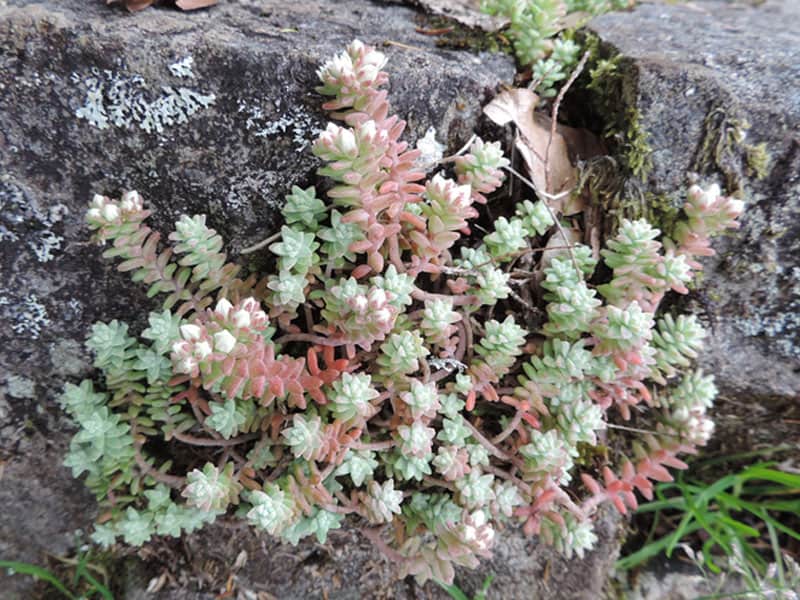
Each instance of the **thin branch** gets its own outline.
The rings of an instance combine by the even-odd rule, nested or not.
[[[519,425],[522,419],[522,411],[517,410],[512,420],[509,424],[501,433],[494,437],[491,441],[494,444],[498,444],[504,440],[510,435],[514,432]]]
[[[503,168],[510,172],[531,188],[537,195],[542,195],[548,198],[556,198],[546,193],[542,193],[533,182],[509,166]],[[556,226],[564,242],[568,244],[569,240],[563,227],[549,203],[545,201],[544,204]],[[571,245],[568,245],[567,249],[573,264],[581,280],[583,275],[573,253]],[[565,191],[560,194],[563,195],[570,192]]]
[[[361,533],[377,547],[380,551],[384,553],[389,560],[399,565],[405,563],[408,559],[392,548],[385,542],[381,536],[381,529],[364,527],[360,529]]]
[[[336,347],[346,345],[348,342],[341,340],[336,340],[313,334],[307,333],[290,333],[292,334],[287,334],[275,340],[275,344],[285,344],[291,342],[305,342],[319,345]]]
[[[554,103],[551,115],[551,127],[545,152],[546,161],[545,162],[545,171],[546,187],[550,189],[549,183],[550,167],[549,160],[551,145],[556,133],[558,113],[560,108],[561,103],[568,90],[582,71],[585,66],[590,54],[588,49],[578,63],[567,81],[561,88]]]
[[[516,464],[515,459],[511,456],[498,448],[482,434],[478,430],[466,417],[463,421],[470,430],[473,437],[492,455],[499,459]]]
[[[234,446],[263,437],[261,433],[252,433],[229,439],[213,439],[201,438],[178,432],[173,432],[172,437],[189,445],[207,447],[225,447]]]
[[[252,253],[278,240],[282,235],[280,231],[279,231],[265,239],[261,241],[242,250],[241,250],[240,254],[244,255],[247,254]]]
[[[477,137],[477,135],[473,134],[466,144],[461,148],[454,154],[444,158],[439,161],[439,164],[445,164],[450,162],[454,162],[458,157],[466,153],[470,147]]]

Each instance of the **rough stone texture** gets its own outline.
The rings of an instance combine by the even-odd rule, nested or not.
[[[69,0],[36,3],[13,0],[0,5],[0,315],[5,323],[0,334],[0,558],[43,563],[44,553],[65,554],[74,551],[76,528],[88,529],[96,513],[94,501],[61,464],[72,431],[54,400],[64,382],[90,374],[90,358],[81,344],[93,321],[124,317],[137,331],[152,303],[89,244],[82,214],[93,192],[115,195],[126,189],[138,189],[155,210],[154,226],[165,232],[181,213],[208,213],[210,225],[222,233],[233,253],[271,233],[276,227],[276,210],[292,184],[308,185],[318,164],[307,148],[325,119],[314,91],[316,66],[357,36],[369,43],[401,42],[384,48],[390,59],[391,97],[399,113],[407,118],[412,141],[433,124],[453,149],[461,146],[478,124],[481,108],[515,71],[510,58],[438,50],[432,38],[414,33],[411,8],[353,0],[300,2],[256,1],[224,2],[211,10],[189,13],[152,9],[133,15],[99,1]],[[250,558],[235,580],[240,590],[267,591],[279,598],[374,598],[444,597],[432,583],[423,590],[411,582],[395,582],[394,570],[353,530],[336,533],[326,547],[307,542],[295,549],[256,537],[251,531],[218,525],[179,542],[144,549],[124,564],[119,576],[126,598],[140,598],[150,579],[169,569],[180,588],[160,592],[163,598],[215,598],[242,548]],[[567,563],[553,552],[510,531],[499,545],[495,560],[464,579],[465,590],[478,587],[488,572],[498,573],[494,592],[505,598],[528,598],[530,590],[558,584],[561,598],[596,598],[618,546],[616,518],[605,516],[599,527],[603,543],[578,566],[579,579],[568,579]],[[0,575],[2,598],[31,598],[31,580]],[[187,118],[157,132],[168,109]],[[92,93],[103,101],[105,115],[90,112]],[[207,592],[195,591],[203,581]]]
[[[764,4],[709,1],[689,3],[643,3],[631,13],[611,13],[593,20],[589,26],[603,42],[614,47],[633,68],[628,70],[635,93],[635,105],[653,151],[653,168],[646,181],[646,190],[679,201],[692,172],[698,174],[701,184],[718,180],[731,193],[738,186],[748,206],[739,232],[715,243],[719,255],[706,261],[706,274],[692,309],[704,315],[712,333],[702,360],[702,367],[715,374],[723,397],[795,412],[800,394],[800,134],[799,52],[800,42],[800,4],[792,0],[767,0]],[[748,164],[748,145],[765,144],[771,158],[764,179],[757,179]],[[704,141],[716,142],[719,124],[728,132],[728,144],[723,140],[718,160],[702,151]],[[745,121],[751,125],[742,144],[731,140]]]
[[[195,591],[198,582],[213,578],[224,583],[232,572],[241,599],[249,592],[267,591],[275,598],[290,600],[315,599],[345,600],[365,598],[411,600],[450,598],[445,592],[431,582],[421,588],[410,578],[396,582],[392,565],[375,553],[370,543],[354,530],[334,531],[325,546],[303,541],[296,549],[287,544],[276,544],[255,535],[246,525],[231,529],[215,526],[188,538],[182,546],[182,570],[187,583],[180,589],[165,590],[154,598],[161,600],[213,600],[220,589],[207,587],[205,592]],[[459,570],[455,583],[471,597],[490,573],[495,575],[488,597],[515,600],[528,600],[532,598],[553,598],[575,600],[595,600],[602,597],[603,588],[619,549],[620,516],[605,509],[597,520],[596,529],[599,539],[597,547],[583,558],[566,559],[550,548],[516,532],[502,532],[502,542],[496,546],[493,558],[474,571]],[[124,600],[136,600],[153,597],[140,595],[151,577],[160,575],[159,567],[150,564],[137,575],[130,565],[127,570],[130,578]],[[244,550],[250,558],[241,570],[232,568],[237,555]]]

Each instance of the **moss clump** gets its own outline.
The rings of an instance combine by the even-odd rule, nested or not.
[[[767,149],[766,143],[754,144],[756,145],[745,144],[745,155],[749,174],[759,180],[764,179],[767,175],[769,171],[769,165],[771,157]]]
[[[641,124],[641,119],[637,106],[638,74],[633,63],[622,56],[614,49],[604,44],[594,34],[587,34],[583,41],[584,45],[590,52],[588,80],[584,79],[583,83],[588,93],[588,104],[603,124],[602,135],[610,145],[622,168],[630,175],[644,181],[652,168],[652,149],[649,144],[647,132]]]
[[[470,28],[444,16],[432,15],[418,15],[415,20],[418,30],[436,36],[436,45],[440,47],[477,52],[501,52],[512,55],[513,49],[509,40],[499,32],[488,32],[478,28]]]
[[[745,177],[761,179],[767,176],[771,158],[765,143],[751,144],[745,142],[746,134],[751,125],[746,120],[735,116],[731,108],[716,104],[709,111],[704,121],[703,137],[691,169],[700,173],[720,172],[724,176],[726,188],[734,194],[741,195]]]

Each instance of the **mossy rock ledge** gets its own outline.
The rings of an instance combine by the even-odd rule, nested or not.
[[[138,331],[153,303],[90,244],[82,213],[94,192],[115,196],[125,189],[137,189],[155,211],[154,227],[165,233],[180,214],[208,213],[209,224],[222,234],[232,255],[276,230],[277,212],[291,186],[311,184],[318,162],[309,152],[310,143],[327,121],[314,88],[316,67],[355,37],[382,47],[390,59],[391,101],[408,122],[408,137],[412,142],[432,125],[453,150],[461,146],[480,123],[481,108],[515,73],[511,58],[437,48],[433,38],[415,33],[415,9],[395,4],[349,0],[317,0],[289,3],[269,0],[222,2],[211,10],[191,12],[154,8],[133,15],[99,0],[17,1],[0,2],[0,287],[0,507],[0,558],[42,564],[46,554],[67,555],[74,552],[75,530],[88,531],[97,513],[95,501],[61,464],[73,431],[55,401],[64,381],[90,375],[91,358],[82,343],[94,320],[126,319]],[[377,598],[446,597],[438,587],[396,580],[393,568],[354,529],[337,532],[324,547],[308,542],[295,548],[258,536],[249,529],[216,526],[172,544],[157,543],[141,553],[150,558],[109,561],[123,598],[142,598],[149,581],[169,568],[182,582],[147,598],[216,598],[242,549],[250,558],[235,576],[238,593],[268,591],[274,598]],[[479,572],[459,574],[464,589],[476,589],[490,571],[497,574],[496,590],[504,598],[525,598],[552,560],[554,566],[549,582],[576,598],[599,592],[616,551],[619,519],[609,516],[598,529],[604,540],[595,552],[569,567],[549,549],[514,532],[505,532],[492,561]],[[0,595],[6,600],[52,597],[29,579],[0,572]]]
[[[704,260],[705,272],[682,305],[702,317],[710,333],[700,364],[708,372],[714,372],[719,389],[717,442],[735,451],[757,446],[800,442],[798,426],[784,423],[800,415],[800,198],[800,94],[798,90],[800,30],[792,25],[800,20],[800,4],[791,0],[767,0],[763,3],[710,0],[690,3],[641,3],[633,12],[609,13],[591,21],[588,28],[607,55],[619,55],[626,104],[617,109],[635,115],[650,151],[649,167],[631,187],[648,201],[679,208],[688,183],[719,183],[725,192],[736,195],[747,202],[740,230],[713,243],[718,255]]]

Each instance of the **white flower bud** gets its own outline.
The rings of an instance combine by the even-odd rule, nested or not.
[[[237,342],[236,338],[227,330],[223,330],[214,334],[214,345],[217,351],[224,354],[228,354],[235,346]]]
[[[132,212],[141,209],[142,205],[140,195],[135,191],[128,191],[122,195],[120,203],[120,207],[125,211]]]
[[[260,310],[260,304],[256,299],[252,297],[247,297],[249,298],[244,299],[241,304],[241,308],[248,311],[248,312],[252,312],[256,310]]]
[[[102,216],[101,211],[99,208],[92,208],[87,211],[87,219],[95,221],[101,219]]]
[[[744,202],[734,198],[730,198],[728,202],[729,209],[731,213],[738,216],[743,212],[744,208]]]
[[[174,369],[177,373],[191,374],[197,366],[197,360],[190,356],[187,356],[179,361],[175,364]]]
[[[362,295],[358,295],[351,300],[351,304],[354,310],[358,312],[362,312],[366,310],[368,305],[368,301],[366,297]]]
[[[251,326],[251,316],[249,312],[243,309],[239,309],[233,314],[232,319],[234,325],[238,328],[245,328]]]
[[[183,357],[188,356],[188,351],[189,345],[184,341],[176,341],[172,346],[172,352],[179,356],[179,357]]]
[[[113,204],[106,204],[101,210],[103,218],[108,221],[112,221],[116,220],[119,216],[120,212],[117,206]]]
[[[476,540],[476,531],[475,527],[468,525],[464,526],[464,533],[463,537],[465,542],[470,542]]]
[[[377,132],[376,121],[370,120],[365,122],[361,125],[359,129],[359,133],[360,137],[370,139],[374,138]]]
[[[338,134],[338,145],[340,150],[346,155],[355,156],[358,154],[358,148],[354,134],[350,129],[340,128]]]
[[[486,517],[484,512],[480,510],[473,512],[471,516],[471,520],[475,527],[479,527],[483,526],[486,522]]]
[[[200,360],[204,359],[212,353],[212,349],[210,343],[206,341],[200,341],[195,344],[194,349],[195,356]]]
[[[180,332],[183,339],[188,340],[195,340],[200,338],[202,334],[202,329],[198,325],[190,324],[186,324],[181,326],[180,327]]]
[[[219,300],[215,308],[215,312],[224,318],[227,318],[232,305],[227,299],[223,298],[224,299]]]

